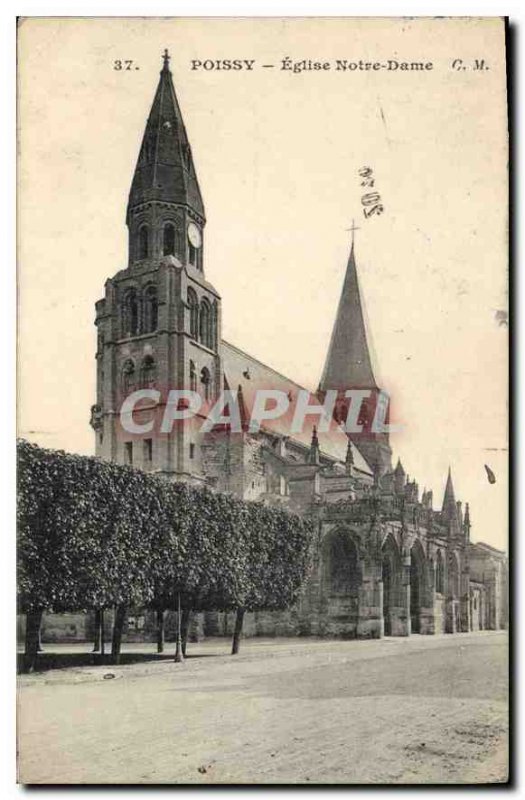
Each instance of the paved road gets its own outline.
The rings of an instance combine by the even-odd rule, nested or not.
[[[459,783],[505,781],[507,769],[507,634],[500,632],[372,641],[330,642],[307,640],[246,640],[238,657],[223,655],[227,645],[217,640],[192,647],[194,656],[181,665],[166,661],[131,664],[116,668],[94,667],[59,670],[20,678],[19,704],[21,781],[29,783]],[[110,671],[116,678],[103,679]]]

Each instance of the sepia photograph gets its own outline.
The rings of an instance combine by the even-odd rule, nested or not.
[[[509,782],[509,121],[507,87],[508,27],[504,17],[34,17],[17,19],[18,296],[17,509],[17,781],[25,785],[500,786]]]

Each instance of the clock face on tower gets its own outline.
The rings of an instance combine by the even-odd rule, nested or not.
[[[189,222],[187,230],[188,240],[194,248],[199,249],[202,242],[201,233],[199,229],[195,223]]]

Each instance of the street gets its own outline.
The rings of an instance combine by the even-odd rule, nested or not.
[[[508,723],[508,637],[505,631],[449,636],[417,636],[367,641],[330,641],[307,639],[245,639],[238,656],[229,657],[227,640],[213,639],[192,646],[185,664],[175,664],[168,658],[118,666],[77,667],[19,676],[19,780],[24,783],[280,783],[295,784],[322,783],[474,783],[507,780]],[[154,645],[125,645],[123,651],[154,652]],[[45,645],[46,651],[78,650],[80,646]]]

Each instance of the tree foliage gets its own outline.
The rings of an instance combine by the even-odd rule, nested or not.
[[[20,610],[28,613],[43,609],[56,612],[130,605],[175,608],[179,592],[186,608],[223,610],[241,608],[249,610],[286,608],[294,601],[308,572],[311,525],[308,520],[286,511],[180,482],[173,483],[133,468],[58,451],[46,450],[22,440],[18,444],[18,593]]]

